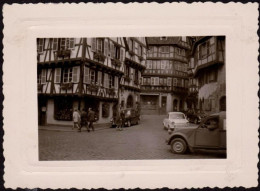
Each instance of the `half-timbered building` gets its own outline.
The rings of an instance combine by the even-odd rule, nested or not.
[[[113,107],[118,104],[120,94],[119,89],[119,84],[121,79],[124,74],[125,44],[123,38],[41,38],[37,40],[37,74],[38,92],[39,124],[54,124],[71,125],[72,117],[72,112],[75,107],[80,110],[83,108],[87,109],[91,107],[95,111],[98,122],[105,123],[109,121],[113,114]]]
[[[142,79],[141,97],[142,113],[145,114],[164,114],[170,111],[181,111],[186,109],[186,98],[188,90],[188,80],[187,71],[188,61],[187,59],[188,51],[190,51],[191,46],[188,38],[184,37],[148,37],[147,40],[149,49],[147,54],[146,69],[143,74]]]
[[[147,49],[146,38],[142,37],[128,37],[124,39],[126,50],[126,52],[124,64],[124,76],[121,80],[120,85],[121,95],[120,102],[122,107],[125,108],[136,108],[140,106],[140,93],[141,83],[142,77],[141,79],[141,74],[145,69],[146,55]]]
[[[201,110],[208,114],[226,110],[226,88],[225,65],[225,36],[205,36],[203,37],[196,37],[194,44],[192,47],[191,56],[189,64],[189,72],[191,77],[191,87],[197,87],[197,100],[197,104],[194,108]],[[197,84],[193,84],[194,81]],[[189,90],[194,90],[193,88]]]

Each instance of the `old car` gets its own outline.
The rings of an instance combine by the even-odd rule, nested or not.
[[[163,120],[163,127],[164,129],[173,130],[177,127],[179,127],[186,126],[189,122],[186,118],[185,114],[181,112],[169,112],[167,116],[168,117]]]
[[[187,113],[186,111],[186,116],[188,121],[191,123],[199,124],[204,117],[206,117],[206,114],[202,112],[198,111],[197,112],[193,111],[188,111]]]
[[[124,119],[123,117],[124,126],[130,127],[131,126],[135,124],[135,125],[140,123],[140,115],[138,111],[135,110],[137,109],[127,108],[129,109],[125,109],[122,111],[124,114]],[[111,128],[116,127],[115,119],[116,121],[115,117],[111,119]]]
[[[171,146],[171,151],[178,154],[183,154],[187,151],[193,151],[197,149],[220,150],[226,150],[226,112],[221,112],[214,114],[208,116],[208,117],[204,118],[200,125],[196,126],[195,125],[174,130],[170,132],[170,136],[168,140],[167,139],[167,144]]]

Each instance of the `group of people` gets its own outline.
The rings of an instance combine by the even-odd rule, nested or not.
[[[77,130],[78,128],[78,132],[81,132],[81,129],[82,127],[86,127],[89,133],[91,128],[93,132],[95,130],[94,127],[93,123],[95,120],[95,112],[90,108],[89,107],[88,112],[83,108],[81,112],[76,108],[75,107],[73,114],[73,125],[72,129],[76,128]]]

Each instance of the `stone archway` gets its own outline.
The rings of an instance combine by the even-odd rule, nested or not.
[[[133,96],[131,95],[129,95],[127,99],[127,102],[126,107],[129,108],[133,108],[134,103]]]
[[[226,96],[222,96],[219,101],[219,110],[222,111],[226,111]]]

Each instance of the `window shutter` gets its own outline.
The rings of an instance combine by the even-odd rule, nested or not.
[[[100,86],[102,83],[102,72],[100,71],[99,70],[97,76],[98,74],[98,80],[97,81]]]
[[[46,69],[42,69],[41,74],[41,83],[44,84],[46,83]]]
[[[77,67],[73,67],[72,81],[75,83],[78,83],[79,79],[78,76],[79,78],[78,72],[78,68]]]
[[[61,68],[56,68],[55,73],[55,83],[60,83],[61,79]]]
[[[138,78],[140,79],[140,83],[139,81],[140,85],[143,85],[143,77]]]
[[[167,86],[171,86],[172,84],[172,78],[167,78]]]
[[[108,74],[105,73],[104,76],[104,87],[107,88],[108,86]]]
[[[96,38],[92,38],[91,50],[95,52],[96,50]]]
[[[69,49],[74,49],[75,47],[75,38],[69,38],[69,47],[68,45]]]
[[[90,79],[89,72],[89,68],[88,67],[84,67],[84,81],[83,79],[84,83],[90,84]]]
[[[104,55],[107,56],[108,56],[108,43],[105,39],[104,41]]]
[[[57,51],[58,49],[58,38],[54,38],[53,41],[53,51]]]
[[[114,44],[112,42],[110,45],[110,49],[111,57],[114,58],[115,58],[115,53]]]
[[[115,76],[115,84],[114,82],[115,86],[114,84],[116,91],[118,88],[118,78],[119,77]]]
[[[123,48],[120,48],[120,61],[123,62],[124,60],[124,52]]]
[[[38,53],[43,53],[44,45],[44,39],[42,38],[38,40],[37,47]]]

